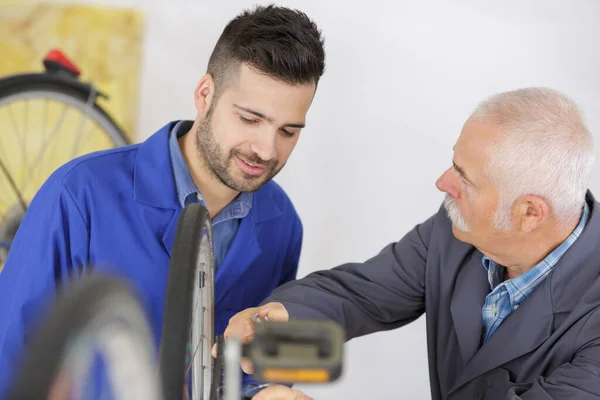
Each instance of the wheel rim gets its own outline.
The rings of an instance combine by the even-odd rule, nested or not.
[[[93,321],[80,332],[74,332],[68,343],[63,361],[60,366],[50,390],[50,398],[62,399],[81,398],[111,398],[116,400],[138,398],[153,400],[159,400],[162,392],[155,374],[155,365],[150,350],[152,346],[150,336],[141,336],[139,330],[134,336],[132,327],[144,322],[133,306],[120,296],[115,296],[110,301],[111,305],[99,312]],[[106,372],[95,369],[99,356],[106,365]],[[105,385],[97,387],[98,381],[102,381]],[[101,372],[96,376],[94,372]]]
[[[212,255],[210,239],[210,231],[208,227],[203,228],[198,260],[195,277],[190,338],[190,346],[191,352],[187,370],[191,372],[192,390],[192,400],[208,400],[210,395],[212,376],[212,358],[211,353],[214,335],[213,317],[214,285],[214,261]]]

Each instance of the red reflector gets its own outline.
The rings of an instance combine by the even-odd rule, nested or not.
[[[53,49],[45,55],[44,61],[48,61],[53,62],[60,64],[63,68],[67,69],[73,73],[77,76],[81,75],[78,67],[72,62],[68,59],[64,53],[57,49]]]

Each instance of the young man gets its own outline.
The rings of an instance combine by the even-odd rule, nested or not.
[[[195,88],[194,101],[197,111],[195,121],[171,121],[141,144],[92,154],[73,160],[56,171],[41,188],[31,203],[17,234],[0,278],[0,395],[8,388],[23,352],[30,329],[54,298],[57,289],[91,268],[107,270],[129,281],[137,291],[149,316],[157,345],[160,338],[170,255],[179,216],[183,207],[192,202],[204,203],[212,217],[216,269],[215,332],[222,333],[230,317],[240,310],[258,304],[276,287],[295,278],[302,241],[301,222],[286,194],[272,179],[286,163],[298,140],[325,64],[323,42],[317,26],[302,12],[269,5],[241,13],[226,26],[211,55],[206,73]]]
[[[397,242],[389,245],[365,263],[349,263],[290,282],[274,291],[260,308],[252,308],[236,315],[227,329],[227,335],[245,336],[252,333],[254,314],[274,320],[332,318],[345,328],[347,340],[371,333],[399,328],[426,314],[431,396],[433,400],[491,399],[600,399],[600,205],[588,189],[595,158],[593,140],[575,103],[560,93],[546,88],[525,88],[495,95],[482,102],[465,124],[455,146],[452,164],[436,182],[437,189],[447,194],[444,204],[433,216],[417,226]],[[255,399],[298,400],[303,395],[283,386],[274,386],[258,394]]]

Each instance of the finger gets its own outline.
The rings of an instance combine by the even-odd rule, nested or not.
[[[262,390],[251,399],[253,400],[312,400],[309,396],[297,390],[281,385],[274,385]]]
[[[293,388],[292,392],[293,391],[296,397],[295,396],[295,400],[313,400],[312,398],[302,392],[298,391],[300,390],[294,390]]]
[[[233,336],[240,338],[243,342],[247,338],[253,336],[254,332],[254,324],[252,321],[252,317],[258,310],[258,308],[251,308],[242,311],[233,316],[229,321],[228,325],[225,330],[224,335],[226,339]]]
[[[261,307],[258,311],[258,317],[260,320],[279,321],[287,322],[289,319],[289,315],[287,311],[284,306],[280,303],[268,303]]]
[[[236,337],[243,343],[247,343],[251,341],[254,337],[255,331],[254,327],[254,323],[250,320],[246,320],[237,322],[235,327],[229,327],[225,329],[224,336],[226,340],[232,337]]]
[[[240,359],[240,364],[243,371],[247,374],[253,374],[254,372],[253,364],[251,360],[245,357],[244,357]]]
[[[211,354],[213,358],[216,358],[217,356],[217,344],[214,344],[212,347]]]

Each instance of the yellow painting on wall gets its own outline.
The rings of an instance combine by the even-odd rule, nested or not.
[[[123,145],[135,141],[140,67],[143,36],[143,16],[138,10],[110,7],[9,1],[0,3],[0,53],[3,57],[0,66],[0,270],[7,252],[7,247],[24,211],[40,186],[56,168],[76,157],[94,151]],[[42,62],[49,53],[53,56],[46,65]],[[106,94],[109,98],[95,97],[96,93]],[[75,65],[78,72],[74,73],[70,66]],[[39,74],[35,76],[22,77],[24,74]]]

